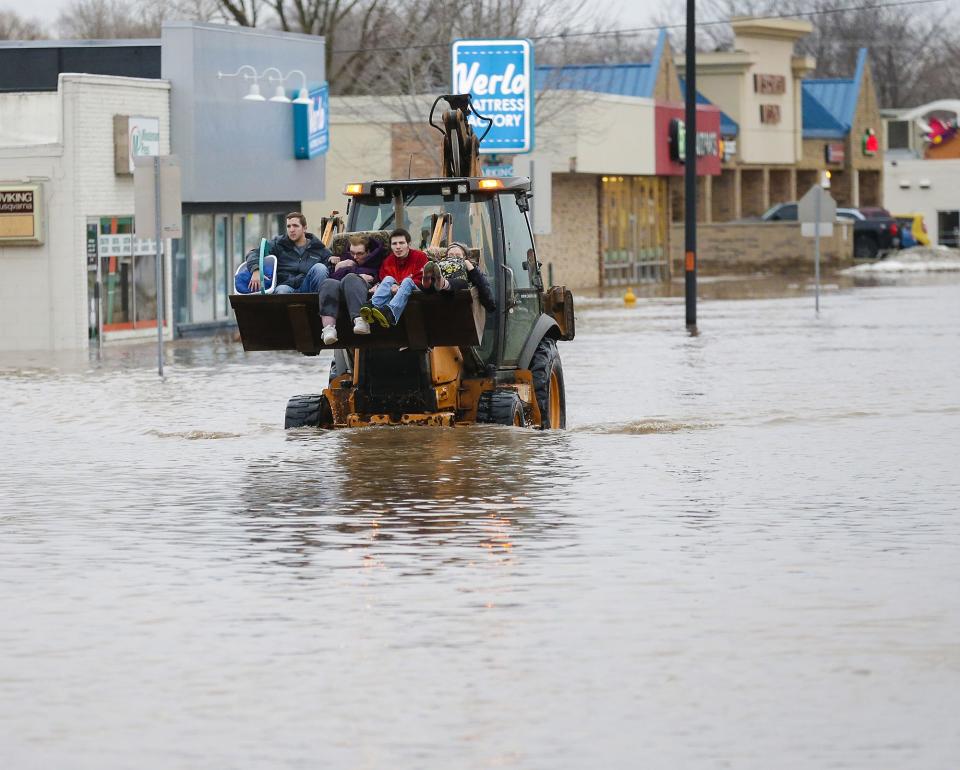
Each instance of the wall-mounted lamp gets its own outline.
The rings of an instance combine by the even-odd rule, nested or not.
[[[899,181],[899,187],[902,189],[908,189],[911,187],[911,183],[909,180],[903,179]]]
[[[922,189],[928,189],[931,187],[931,183],[929,179],[921,179],[919,182],[919,187]]]
[[[240,65],[236,72],[230,73],[217,72],[218,79],[240,77],[252,82],[248,93],[241,98],[248,101],[263,102],[267,100],[260,91],[259,80],[266,78],[269,83],[276,83],[274,95],[268,100],[273,103],[290,104],[291,100],[286,94],[283,84],[293,75],[299,75],[301,82],[301,86],[293,103],[298,104],[311,104],[307,87],[306,77],[303,71],[296,69],[284,74],[277,67],[269,67],[260,73],[251,65]]]

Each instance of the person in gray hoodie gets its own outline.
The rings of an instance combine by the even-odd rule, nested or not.
[[[286,217],[286,235],[273,238],[266,252],[277,257],[277,286],[273,293],[317,293],[322,283],[329,276],[332,252],[314,235],[306,231],[306,217],[300,212],[291,212]],[[259,247],[248,252],[245,265],[251,275],[248,286],[248,292],[256,292],[260,290],[261,277],[259,271]]]

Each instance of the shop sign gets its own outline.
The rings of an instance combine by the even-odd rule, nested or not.
[[[832,163],[841,164],[845,162],[845,148],[843,143],[829,143],[825,145],[825,161],[828,163]]]
[[[772,125],[779,124],[781,120],[781,110],[779,105],[773,104],[762,104],[760,107],[760,122],[763,124],[768,124]]]
[[[98,245],[97,224],[88,224],[86,230],[86,261],[88,269],[95,270],[97,265]]]
[[[294,154],[296,159],[310,159],[326,153],[329,148],[329,91],[328,84],[324,83],[321,87],[311,90],[309,94],[309,104],[293,104],[294,114]]]
[[[0,186],[0,245],[11,244],[36,245],[42,243],[40,211],[41,207],[41,187],[37,185],[22,185],[18,186]]]
[[[685,121],[678,119],[671,119],[669,126],[669,143],[670,159],[676,162],[685,163],[686,140],[685,135]],[[704,157],[719,156],[720,152],[719,138],[716,132],[704,131],[697,133],[695,145],[697,157]]]
[[[457,40],[452,45],[452,71],[453,93],[471,95],[476,112],[494,121],[480,145],[480,154],[515,153],[528,153],[534,147],[534,122],[531,86],[533,63],[533,51],[531,41],[519,39],[496,40]],[[472,114],[467,119],[479,137],[487,130],[488,122]]]
[[[786,87],[786,79],[784,75],[764,74],[754,74],[754,88],[756,93],[767,95],[781,95],[785,93]]]
[[[737,140],[732,138],[727,138],[722,141],[722,157],[725,162],[734,160],[737,153]]]
[[[138,238],[129,233],[123,234],[101,234],[97,241],[97,249],[100,257],[148,256],[157,254],[156,242],[152,239]]]
[[[155,117],[114,115],[114,124],[115,174],[120,175],[128,175],[133,173],[136,157],[155,156],[160,155],[160,119]]]
[[[481,170],[482,176],[497,177],[514,177],[514,167],[512,163],[494,163],[482,166]]]

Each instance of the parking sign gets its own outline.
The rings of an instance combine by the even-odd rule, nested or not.
[[[493,124],[480,146],[480,154],[516,154],[530,152],[533,148],[534,126],[532,88],[533,50],[530,41],[518,39],[500,40],[458,40],[452,44],[453,93],[470,93],[478,113],[493,120]],[[482,135],[488,124],[471,114],[469,121],[478,135]]]

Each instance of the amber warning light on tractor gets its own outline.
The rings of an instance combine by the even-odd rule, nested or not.
[[[486,178],[480,180],[478,184],[480,189],[502,189],[504,186],[502,180],[494,178]]]
[[[359,183],[350,183],[352,184],[347,184],[344,191],[346,195],[358,195],[362,194],[363,185]]]

